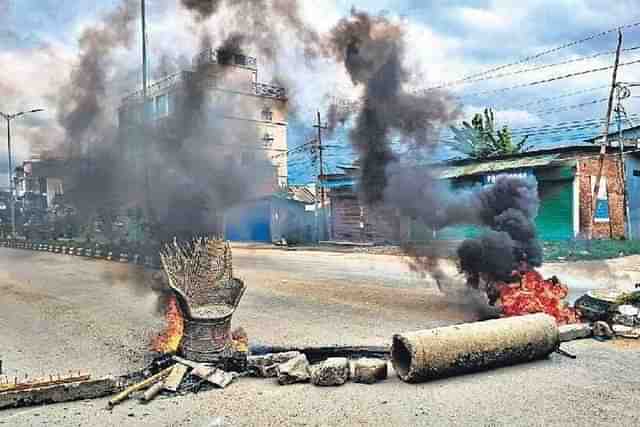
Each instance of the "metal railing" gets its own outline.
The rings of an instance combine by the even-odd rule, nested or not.
[[[238,53],[229,53],[223,52],[218,49],[208,48],[199,53],[194,57],[193,62],[194,69],[203,65],[216,63],[237,65],[249,68],[255,70],[257,69],[257,58]]]
[[[267,84],[259,83],[253,83],[254,93],[259,96],[269,97],[283,100],[286,99],[286,89],[282,87]]]
[[[164,93],[169,89],[182,83],[191,77],[191,72],[184,71],[180,71],[153,82],[147,87],[147,96],[152,97],[160,93]],[[142,101],[143,97],[143,90],[139,90],[122,98],[122,104],[138,101]]]

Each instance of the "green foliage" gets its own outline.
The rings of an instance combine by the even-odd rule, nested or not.
[[[455,144],[454,148],[474,159],[483,159],[496,156],[512,154],[527,151],[529,147],[526,147],[527,135],[515,144],[510,130],[506,125],[499,129],[496,128],[494,112],[490,109],[485,109],[483,114],[479,113],[475,114],[471,122],[463,121],[461,127],[450,127],[454,135]]]
[[[544,241],[543,244],[544,257],[545,261],[566,261],[589,260],[598,260],[609,259],[624,256],[640,254],[640,240],[559,240],[555,241]]]

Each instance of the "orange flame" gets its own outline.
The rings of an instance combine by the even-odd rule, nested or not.
[[[537,271],[530,270],[521,274],[520,283],[501,283],[496,286],[500,297],[500,302],[504,315],[508,317],[533,313],[545,313],[554,317],[559,325],[579,322],[579,316],[575,309],[569,307],[564,300],[568,293],[568,288],[555,278],[545,280]]]
[[[165,312],[166,326],[165,331],[160,334],[152,340],[152,347],[154,351],[165,353],[173,353],[177,352],[180,343],[183,335],[184,327],[184,319],[178,305],[176,297],[172,295],[169,300]]]

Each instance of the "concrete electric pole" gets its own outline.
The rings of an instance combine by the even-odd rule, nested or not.
[[[43,109],[34,109],[32,110],[11,114],[0,112],[0,115],[6,120],[7,128],[8,163],[9,198],[11,221],[11,226],[12,238],[15,239],[16,235],[15,212],[15,198],[14,191],[12,159],[11,140],[11,121],[14,119],[26,114],[44,111]]]

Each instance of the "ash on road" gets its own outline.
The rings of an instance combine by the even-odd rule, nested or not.
[[[104,410],[105,399],[0,412],[0,425],[15,426],[66,425],[81,426],[209,426],[221,421],[228,426],[311,425],[464,425],[636,425],[640,420],[640,382],[635,375],[640,362],[640,346],[634,342],[602,343],[586,340],[565,346],[579,357],[575,361],[556,355],[545,361],[417,385],[404,384],[392,373],[387,381],[376,385],[350,384],[336,388],[320,388],[307,384],[279,386],[268,380],[244,378],[226,389],[171,399],[159,399],[144,407],[131,400],[110,412]],[[436,291],[432,282],[411,271],[399,256],[275,250],[236,247],[234,251],[235,274],[247,281],[248,289],[234,317],[234,325],[242,325],[253,342],[280,344],[388,344],[393,333],[478,319],[482,310],[478,300],[458,289],[444,295]],[[0,353],[7,374],[38,374],[82,368],[89,370],[96,376],[121,373],[140,368],[151,337],[163,327],[163,320],[157,309],[157,298],[145,284],[149,274],[127,265],[45,253],[0,249]],[[599,273],[608,286],[618,279],[634,278],[636,260],[630,259],[627,265],[610,266],[598,264],[547,266],[548,273],[564,274],[590,288]]]

